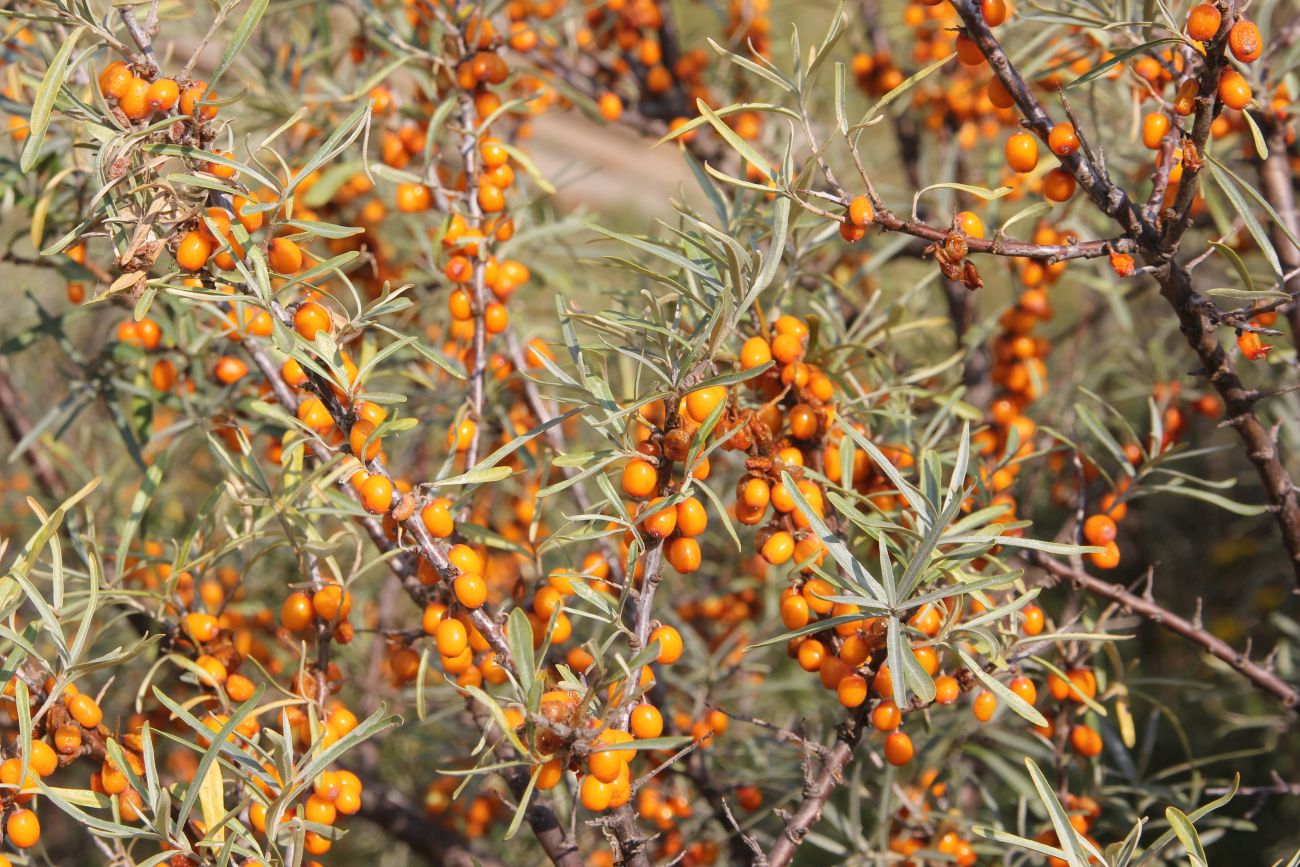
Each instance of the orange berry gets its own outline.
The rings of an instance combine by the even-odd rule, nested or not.
[[[332,621],[346,619],[350,612],[352,604],[351,596],[339,584],[326,584],[314,593],[311,598],[312,608],[316,616],[325,621]]]
[[[1030,132],[1020,132],[1012,135],[1006,141],[1005,149],[1008,165],[1015,171],[1021,173],[1031,172],[1036,167],[1038,160],[1038,141]]]
[[[295,274],[302,269],[303,261],[303,253],[296,243],[286,238],[276,238],[271,241],[268,253],[268,263],[273,271],[283,274]]]
[[[743,345],[740,353],[741,367],[747,370],[761,366],[771,361],[773,357],[771,347],[767,340],[758,336],[749,338]]]
[[[180,99],[180,114],[195,116],[197,109],[199,120],[210,120],[218,114],[218,108],[213,105],[206,105],[199,109],[199,102],[206,100],[213,100],[217,98],[215,92],[209,93],[207,83],[202,81],[196,81],[182,92]]]
[[[1026,635],[1035,636],[1041,633],[1045,624],[1045,618],[1043,610],[1038,605],[1028,605],[1022,611],[1023,618],[1022,629]]]
[[[856,227],[861,228],[874,221],[874,209],[866,195],[859,195],[852,199],[849,204],[848,213],[849,222]]]
[[[102,720],[103,716],[102,710],[91,696],[83,693],[79,693],[68,700],[67,705],[70,714],[77,723],[88,729],[93,729],[98,727]]]
[[[480,607],[486,602],[487,594],[486,585],[482,577],[476,574],[468,573],[459,576],[454,580],[453,588],[458,601],[466,608],[475,609]]]
[[[30,759],[30,769],[39,777],[46,777],[55,772],[58,766],[58,757],[54,749],[44,741],[34,740],[31,744],[29,755]]]
[[[651,645],[658,643],[660,651],[656,661],[662,664],[673,664],[681,657],[683,650],[683,641],[677,629],[671,626],[660,626],[651,632],[647,643]]]
[[[212,252],[212,243],[198,231],[191,231],[182,237],[177,247],[175,255],[177,263],[181,268],[191,271],[198,271],[205,266]]]
[[[1094,566],[1100,569],[1105,570],[1113,569],[1118,566],[1121,558],[1120,551],[1116,542],[1112,541],[1103,544],[1103,551],[1090,553],[1089,557]]]
[[[305,592],[293,592],[284,602],[281,609],[281,622],[284,627],[294,632],[302,631],[310,625],[314,614],[311,599]]]
[[[435,640],[440,655],[447,657],[459,656],[468,646],[468,633],[464,624],[455,618],[445,617],[437,624]]]
[[[1142,138],[1144,146],[1153,150],[1158,150],[1171,127],[1169,117],[1162,113],[1153,113],[1145,116],[1142,123]]]
[[[1193,8],[1187,17],[1186,32],[1191,39],[1202,42],[1207,42],[1214,38],[1220,27],[1222,16],[1219,10],[1213,5],[1209,3],[1201,3]]]
[[[1229,69],[1224,71],[1220,79],[1218,89],[1218,96],[1223,103],[1230,108],[1238,110],[1244,109],[1252,100],[1252,92],[1249,85],[1241,74],[1235,70]]]
[[[949,675],[943,675],[935,678],[936,695],[935,702],[941,704],[950,704],[956,701],[960,695],[960,686],[956,679]]]
[[[694,538],[681,536],[671,540],[668,546],[666,556],[671,565],[679,572],[683,574],[693,573],[700,568],[702,556],[699,544]]]
[[[884,752],[886,760],[893,766],[902,766],[907,764],[912,760],[914,753],[914,748],[910,738],[907,734],[900,732],[894,732],[885,739]]]
[[[1073,175],[1063,167],[1055,167],[1044,176],[1042,189],[1044,197],[1050,201],[1059,202],[1064,202],[1070,199],[1075,191],[1077,182]]]
[[[657,486],[658,476],[655,467],[648,462],[640,458],[634,458],[625,465],[622,476],[622,486],[625,493],[629,496],[635,498],[644,498],[653,493]]]
[[[375,474],[370,476],[361,484],[359,493],[363,507],[372,514],[381,514],[387,512],[391,507],[394,497],[394,489],[391,481],[383,475]]]
[[[610,806],[614,793],[614,788],[611,784],[603,782],[593,775],[589,775],[583,779],[580,789],[580,801],[585,808],[594,812],[601,812]]]
[[[1049,149],[1060,158],[1077,152],[1080,146],[1080,141],[1072,124],[1068,122],[1057,123],[1051,130],[1048,139]]]
[[[1263,48],[1262,38],[1258,27],[1252,22],[1244,18],[1235,23],[1229,32],[1229,47],[1234,57],[1240,62],[1249,63],[1257,59],[1261,56]]]
[[[295,312],[293,321],[295,329],[304,339],[312,342],[319,331],[330,331],[332,320],[327,309],[319,303],[313,301],[309,301],[299,306]]]
[[[866,700],[868,693],[868,686],[866,680],[858,674],[850,674],[841,678],[836,687],[837,698],[843,707],[854,708],[861,706]]]
[[[871,711],[871,723],[873,727],[882,732],[893,732],[901,725],[901,714],[895,702],[887,699],[881,702]]]
[[[1088,517],[1084,524],[1083,531],[1084,538],[1092,545],[1103,546],[1110,542],[1114,541],[1117,535],[1117,527],[1114,520],[1103,514],[1095,514]]]
[[[727,392],[724,386],[712,386],[690,392],[685,398],[687,414],[697,423],[703,424],[718,405],[725,403],[727,399]]]
[[[119,98],[119,108],[126,117],[131,120],[141,120],[148,117],[151,112],[147,95],[149,91],[149,83],[138,77],[132,77],[127,83]]]
[[[684,536],[692,537],[700,535],[706,530],[708,522],[707,512],[701,501],[695,497],[688,497],[676,504],[676,527],[678,532]]]
[[[633,708],[629,723],[633,734],[640,739],[650,739],[659,737],[663,731],[664,725],[662,716],[659,710],[649,703],[642,703]]]
[[[157,79],[149,86],[145,96],[150,110],[166,112],[170,111],[176,104],[179,98],[179,90],[176,82],[170,79]]]
[[[215,640],[220,635],[220,625],[216,617],[205,613],[195,612],[186,615],[183,622],[184,631],[196,642],[205,643]]]
[[[26,849],[35,845],[39,840],[41,831],[39,822],[35,813],[27,809],[19,809],[10,814],[6,822],[6,833],[9,843],[18,849]]]
[[[664,497],[656,497],[645,504],[640,511],[647,516],[641,520],[642,531],[652,539],[665,539],[673,533],[677,525],[677,511],[675,507],[660,508],[664,501]]]
[[[972,708],[975,717],[980,723],[988,722],[994,714],[997,708],[997,698],[993,693],[986,691],[981,691],[975,698]]]
[[[1079,724],[1072,727],[1069,735],[1072,748],[1080,755],[1086,758],[1093,758],[1100,754],[1103,748],[1103,742],[1100,735],[1092,728],[1083,724]]]
[[[101,92],[107,99],[118,99],[124,93],[127,86],[134,77],[127,64],[121,61],[114,61],[106,66],[99,75],[98,82]]]

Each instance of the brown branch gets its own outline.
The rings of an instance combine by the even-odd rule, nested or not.
[[[1246,654],[1239,652],[1195,623],[1173,613],[1149,598],[1131,593],[1121,586],[1098,578],[1037,551],[1028,551],[1022,556],[1026,561],[1057,577],[1069,580],[1075,587],[1116,603],[1122,608],[1140,616],[1198,645],[1248,679],[1258,688],[1271,694],[1280,700],[1284,707],[1292,708],[1300,704],[1300,690],[1285,681],[1273,672],[1250,660]]]
[[[838,727],[836,744],[827,754],[810,785],[805,786],[803,800],[787,822],[779,837],[767,856],[767,867],[784,867],[791,862],[798,848],[807,834],[820,818],[827,800],[841,781],[844,769],[852,759],[853,752],[864,734],[866,714],[865,705],[849,717]]]

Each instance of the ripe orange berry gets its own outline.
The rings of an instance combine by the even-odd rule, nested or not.
[[[1003,23],[1008,17],[1010,10],[1006,0],[982,0],[981,7],[981,12],[987,24],[991,27],[996,27]]]
[[[1015,171],[1021,173],[1031,172],[1036,167],[1038,160],[1038,140],[1029,132],[1020,132],[1012,135],[1006,140],[1005,151],[1008,164]]]
[[[702,556],[699,544],[693,537],[681,536],[671,540],[667,549],[666,556],[671,565],[679,572],[683,574],[693,573],[699,569],[702,561]]]
[[[647,643],[651,645],[658,643],[660,651],[656,661],[665,665],[674,663],[681,657],[683,650],[683,642],[679,632],[673,626],[660,626],[651,632]]]
[[[396,206],[399,212],[406,213],[414,213],[428,210],[432,204],[432,194],[428,187],[420,184],[405,182],[398,185],[396,191]]]
[[[1070,199],[1075,191],[1077,182],[1072,174],[1063,167],[1056,167],[1049,171],[1043,178],[1043,196],[1049,200],[1056,202],[1064,202]]]
[[[1142,138],[1144,146],[1149,149],[1156,150],[1160,149],[1163,140],[1171,128],[1170,119],[1162,113],[1153,113],[1144,116],[1142,126]]]
[[[692,537],[700,535],[707,529],[708,519],[707,511],[701,501],[695,497],[688,497],[676,504],[676,527],[678,532],[684,536]]]
[[[759,336],[749,338],[743,345],[740,354],[741,367],[746,370],[766,365],[773,357],[771,347],[767,340]]]
[[[466,608],[475,609],[480,607],[486,602],[487,594],[487,587],[482,577],[476,574],[468,573],[459,576],[454,580],[453,588],[458,601]]]
[[[598,108],[601,115],[604,119],[610,122],[616,121],[621,116],[623,109],[623,104],[621,98],[616,94],[612,92],[606,91],[599,96],[598,104]]]
[[[149,85],[146,95],[147,106],[152,110],[166,112],[171,110],[176,104],[179,98],[179,90],[176,82],[170,79],[158,79]]]
[[[1230,108],[1238,110],[1244,109],[1252,100],[1252,91],[1244,76],[1235,70],[1227,69],[1221,76],[1218,88],[1218,96],[1223,103]]]
[[[895,702],[887,699],[881,702],[871,711],[871,723],[873,727],[882,732],[893,732],[901,725],[901,714]]]
[[[859,195],[852,199],[849,205],[848,212],[849,221],[854,227],[862,228],[874,221],[874,209],[866,195]]]
[[[1036,605],[1029,605],[1022,610],[1023,618],[1022,629],[1026,635],[1035,636],[1041,633],[1045,624],[1045,618],[1042,608]]]
[[[148,117],[151,112],[148,100],[149,83],[138,77],[132,77],[127,83],[119,97],[119,107],[124,115],[131,120],[141,120]]]
[[[369,462],[376,459],[381,450],[382,444],[380,438],[371,436],[377,427],[366,419],[354,423],[349,433],[349,445],[353,455],[364,462]],[[369,446],[366,445],[369,438]]]
[[[293,592],[283,603],[281,611],[281,622],[284,627],[294,632],[302,631],[310,625],[314,614],[311,599],[305,592]]]
[[[361,485],[359,491],[363,507],[372,514],[382,514],[390,510],[394,497],[394,489],[390,480],[382,475],[374,474],[369,476]]]
[[[648,462],[640,458],[633,458],[625,465],[622,476],[622,486],[625,494],[634,498],[643,498],[651,495],[657,487],[658,477],[655,467]]]
[[[102,94],[109,99],[118,99],[134,77],[126,63],[121,61],[114,61],[106,66],[101,72],[98,79],[98,83]]]
[[[175,254],[177,263],[181,268],[191,271],[198,271],[205,266],[212,252],[212,243],[198,231],[192,231],[184,235],[179,243]]]
[[[195,612],[185,615],[183,622],[183,627],[186,633],[195,641],[199,643],[206,643],[214,640],[220,635],[220,625],[216,617],[202,612]]]
[[[941,704],[950,704],[956,701],[960,694],[960,686],[956,679],[949,675],[943,675],[935,678],[936,695],[935,702]]]
[[[1103,742],[1098,732],[1085,724],[1079,724],[1072,727],[1070,731],[1070,742],[1073,749],[1080,755],[1086,758],[1093,758],[1100,754],[1103,748]]]
[[[256,691],[256,685],[248,678],[239,674],[228,675],[225,684],[226,693],[231,700],[237,703],[242,703],[252,698]]]
[[[454,521],[449,506],[438,501],[436,501],[422,508],[421,519],[429,533],[436,538],[448,538],[454,531]]]
[[[1090,553],[1089,557],[1094,566],[1100,569],[1107,570],[1115,568],[1119,565],[1121,558],[1121,554],[1116,542],[1112,541],[1103,544],[1103,551]]]
[[[1117,527],[1114,520],[1103,514],[1095,514],[1088,517],[1084,524],[1083,531],[1084,538],[1092,545],[1103,546],[1108,543],[1114,541],[1117,535]]]
[[[1037,697],[1037,693],[1036,686],[1030,678],[1024,676],[1020,676],[1010,681],[1008,685],[1009,689],[1028,704],[1032,705],[1036,703]]]
[[[840,678],[836,687],[837,698],[843,707],[850,708],[855,708],[860,706],[865,702],[868,695],[868,686],[866,680],[858,674],[849,674]]]
[[[1221,23],[1222,16],[1219,10],[1213,5],[1209,3],[1201,3],[1193,8],[1187,17],[1186,32],[1191,39],[1202,42],[1210,41],[1217,33]]]
[[[1244,18],[1235,23],[1229,32],[1229,47],[1234,57],[1240,62],[1249,63],[1257,59],[1261,56],[1263,48],[1262,38],[1258,27],[1252,22]]]
[[[314,593],[311,598],[312,608],[316,616],[325,621],[332,621],[346,619],[350,613],[352,602],[350,594],[344,590],[342,586],[337,584],[326,584]]]
[[[30,753],[30,769],[39,777],[46,777],[55,772],[58,766],[58,757],[54,749],[44,741],[34,740],[31,744]]]
[[[92,729],[98,727],[103,717],[102,710],[91,696],[83,693],[79,693],[68,700],[67,705],[70,714],[76,722],[85,728]]]
[[[328,311],[325,307],[314,301],[309,301],[299,306],[295,312],[293,321],[295,329],[304,339],[312,342],[319,331],[330,331],[332,320]]]
[[[213,101],[218,97],[215,92],[209,93],[207,83],[202,81],[196,81],[182,92],[180,99],[180,114],[195,116],[198,109],[198,118],[205,121],[213,119],[217,114],[219,110],[215,105],[206,105],[199,109],[199,103],[204,100]]]
[[[435,638],[438,651],[443,657],[455,657],[463,653],[468,646],[468,633],[463,623],[453,618],[445,617],[437,625]]]
[[[1050,151],[1059,157],[1067,156],[1076,152],[1080,147],[1080,141],[1072,124],[1068,122],[1062,122],[1055,125],[1049,133],[1048,142]]]
[[[247,364],[240,359],[232,356],[222,356],[218,361],[213,370],[214,378],[219,382],[225,385],[232,385],[247,375],[249,369]]]
[[[884,752],[886,760],[893,766],[902,766],[907,764],[912,760],[914,753],[914,747],[909,736],[901,732],[894,732],[885,739]]]
[[[997,708],[997,698],[993,693],[986,691],[981,691],[975,698],[972,708],[975,717],[980,723],[988,722],[994,714]]]
[[[614,795],[614,789],[613,785],[603,782],[593,775],[588,775],[583,779],[580,789],[580,801],[585,808],[594,812],[599,812],[609,808]]]
[[[690,392],[685,398],[687,413],[694,421],[700,424],[704,423],[717,406],[727,401],[727,389],[722,386],[712,386]]]
[[[649,703],[640,703],[633,710],[629,722],[632,733],[639,739],[650,739],[659,737],[663,731],[664,725],[662,716],[659,710]]]
[[[675,507],[660,508],[665,498],[656,497],[645,504],[640,511],[647,516],[641,521],[642,531],[652,539],[665,539],[673,533],[677,525],[677,511]]]
[[[965,34],[959,34],[956,39],[955,47],[959,62],[964,65],[971,66],[980,66],[986,59],[975,41]]]
[[[972,212],[968,211],[961,211],[956,216],[956,220],[959,228],[967,235],[974,238],[983,238],[985,235],[985,227],[980,218]]]
[[[794,539],[787,531],[777,531],[767,538],[761,549],[761,556],[769,563],[773,565],[780,565],[786,562],[794,555]]]
[[[6,822],[6,833],[9,843],[18,849],[26,849],[35,845],[39,840],[41,831],[39,822],[35,813],[27,809],[19,809],[10,814]]]
[[[291,240],[284,238],[277,238],[272,240],[268,252],[268,262],[272,270],[282,274],[295,274],[302,269],[303,261],[303,254],[300,248]]]

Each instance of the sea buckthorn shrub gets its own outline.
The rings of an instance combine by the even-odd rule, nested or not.
[[[122,3],[32,0],[0,9],[3,93],[0,411],[7,457],[0,479],[0,864],[213,865],[808,865],[1294,863],[1299,770],[1296,584],[1300,563],[1295,367],[1300,261],[1294,109],[1299,33],[1283,4],[929,0],[841,7],[745,0],[718,5],[637,0]],[[597,144],[602,184],[657,211],[583,201],[561,128]],[[668,183],[637,163],[653,147],[682,171]]]

